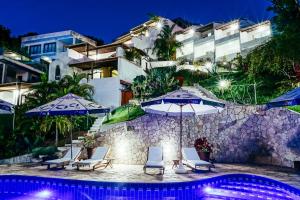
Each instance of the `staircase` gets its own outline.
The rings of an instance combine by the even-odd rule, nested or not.
[[[89,133],[96,133],[101,129],[102,123],[104,120],[105,116],[99,116],[94,122],[94,123],[88,132]]]

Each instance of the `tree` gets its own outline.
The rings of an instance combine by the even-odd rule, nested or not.
[[[278,51],[285,57],[295,62],[299,63],[300,61],[300,8],[300,4],[298,0],[271,0],[272,6],[269,7],[268,10],[273,12],[276,15],[272,18],[272,22],[275,24],[276,32],[274,39],[276,40],[277,46]]]
[[[58,87],[56,87],[54,92],[51,96],[53,99],[58,98],[65,95],[69,93],[72,93],[85,98],[89,100],[92,100],[92,96],[94,93],[94,87],[86,83],[81,83],[81,82],[85,77],[86,79],[86,74],[83,74],[73,73],[73,75],[67,75],[62,78],[57,84],[60,86]]]
[[[90,100],[92,99],[93,89],[91,85],[81,83],[82,79],[85,78],[85,74],[78,74],[74,73],[73,76],[65,76],[60,82],[52,81],[48,82],[47,76],[44,74],[41,78],[41,82],[38,84],[33,86],[32,91],[25,96],[25,102],[21,105],[16,108],[16,128],[14,134],[18,146],[18,150],[22,151],[27,150],[29,151],[33,148],[38,146],[47,144],[48,143],[52,143],[53,139],[52,135],[49,133],[57,133],[63,134],[69,131],[71,124],[68,118],[63,116],[59,117],[54,117],[50,116],[43,118],[38,117],[30,118],[25,116],[25,112],[31,109],[39,106],[54,100],[55,99],[63,96],[70,92]],[[82,125],[81,121],[85,121],[87,118],[78,117],[74,117],[73,124],[74,128],[83,126]],[[56,136],[56,144],[57,142],[58,134]],[[46,143],[45,140],[49,141]],[[20,152],[16,152],[17,154]]]
[[[244,70],[248,73],[249,77],[253,79],[258,76],[272,75],[281,80],[287,80],[291,83],[297,79],[295,78],[300,78],[299,74],[300,70],[300,31],[300,10],[299,1],[295,0],[271,0],[272,5],[267,10],[274,12],[274,16],[272,20],[275,30],[272,39],[267,43],[257,47],[251,52],[242,61],[238,62],[240,69]]]
[[[162,29],[154,43],[154,48],[153,50],[156,54],[158,58],[158,60],[166,61],[171,60],[175,60],[176,58],[176,50],[182,46],[182,43],[181,43],[176,40],[174,32],[173,32],[176,25],[174,24],[170,27],[169,25],[165,25]]]
[[[167,93],[175,90],[179,88],[179,83],[175,76],[176,72],[176,68],[175,66],[173,67],[155,68],[150,70],[146,76],[139,76],[135,78],[132,85],[132,89],[136,99],[146,99],[160,96]]]
[[[4,47],[8,48],[17,52],[25,53],[26,54],[21,48],[21,41],[22,37],[37,35],[38,34],[34,32],[30,32],[26,34],[22,35],[20,35],[16,37],[11,36],[11,30],[1,25],[0,26],[0,47]]]
[[[65,135],[65,133],[70,131],[72,127],[72,123],[71,122],[67,117],[60,116],[56,116],[54,117],[47,117],[42,120],[41,125],[41,131],[45,133],[49,132],[54,129],[55,131],[55,146],[58,146],[58,138],[60,132],[63,135]]]

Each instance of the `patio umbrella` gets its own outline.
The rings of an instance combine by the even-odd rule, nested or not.
[[[192,93],[187,90],[180,89],[175,91],[154,99],[141,103],[142,107],[145,111],[149,113],[165,115],[170,116],[180,116],[180,164],[175,173],[187,173],[183,166],[182,161],[182,119],[183,115],[186,116],[191,116],[208,114],[217,113],[221,111],[225,106],[223,103],[215,101],[211,99],[196,95]]]
[[[81,97],[70,93],[66,95],[46,104],[33,109],[26,112],[26,115],[31,116],[66,116],[81,115],[85,115],[99,113],[107,113],[111,110],[110,109],[102,106],[90,101],[88,101]],[[72,157],[72,129],[71,131],[70,137],[71,139],[71,159]]]
[[[279,107],[290,106],[296,105],[300,105],[300,87],[298,87],[272,100],[268,103],[267,104],[267,108]]]
[[[13,130],[14,128],[15,118],[14,105],[10,103],[0,99],[0,115],[13,115]]]

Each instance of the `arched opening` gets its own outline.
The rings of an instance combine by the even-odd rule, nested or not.
[[[55,71],[55,80],[60,80],[61,76],[60,67],[61,66],[57,65]]]

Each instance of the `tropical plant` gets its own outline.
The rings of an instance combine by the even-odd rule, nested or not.
[[[176,24],[174,24],[170,27],[169,25],[165,25],[162,29],[154,43],[154,47],[153,49],[154,53],[156,53],[158,60],[165,61],[172,60],[176,60],[176,50],[182,46],[182,43],[178,42],[175,37],[174,30]]]
[[[167,93],[177,89],[179,88],[179,83],[175,76],[176,72],[176,68],[175,66],[173,67],[156,68],[149,70],[149,73],[145,76],[139,76],[134,79],[133,83],[131,88],[135,96],[135,98],[140,99],[146,99],[156,97]]]
[[[299,0],[271,0],[272,5],[267,9],[275,14],[271,21],[275,24],[276,31],[275,34],[275,38],[277,45],[277,49],[281,55],[291,60],[294,63],[300,64],[300,53],[299,55],[300,49],[300,4]]]
[[[46,75],[42,75],[40,83],[33,86],[31,91],[25,97],[25,102],[21,105],[16,107],[16,128],[10,140],[15,140],[14,144],[18,146],[17,151],[13,150],[15,155],[26,152],[30,152],[33,148],[42,146],[52,144],[54,140],[53,133],[56,133],[55,142],[57,145],[58,141],[58,134],[63,134],[70,131],[71,127],[75,129],[88,129],[85,126],[87,120],[91,121],[92,118],[80,117],[73,117],[72,124],[69,118],[61,116],[62,117],[55,117],[49,116],[44,118],[38,117],[34,117],[32,118],[25,116],[25,112],[31,109],[42,105],[71,92],[84,98],[91,100],[93,92],[93,87],[87,84],[82,84],[81,81],[86,76],[82,74],[75,74],[74,72],[73,76],[66,76],[60,82],[52,81],[48,82]],[[8,147],[13,149],[12,145]]]
[[[145,53],[140,50],[139,50],[135,48],[131,48],[125,51],[125,58],[130,61],[141,60],[143,55],[145,55]]]
[[[63,96],[69,93],[72,93],[85,98],[89,100],[92,100],[92,96],[94,93],[94,91],[93,86],[90,85],[86,83],[81,83],[84,78],[86,78],[86,74],[83,74],[73,73],[73,75],[67,75],[62,78],[57,84],[60,86],[58,87],[56,87],[54,93],[51,95],[50,96],[55,99],[56,98]]]
[[[206,137],[202,137],[204,138],[199,138],[195,140],[194,146],[198,152],[207,152],[211,153],[213,149],[213,145],[209,143]]]
[[[95,144],[96,143],[94,134],[86,134],[83,139],[83,146],[86,148],[94,148]]]
[[[55,116],[53,117],[45,117],[41,122],[40,128],[42,132],[47,133],[51,131],[51,130],[55,130],[55,146],[58,146],[59,134],[60,133],[63,135],[68,132],[72,129],[72,123],[67,117],[61,116]]]

